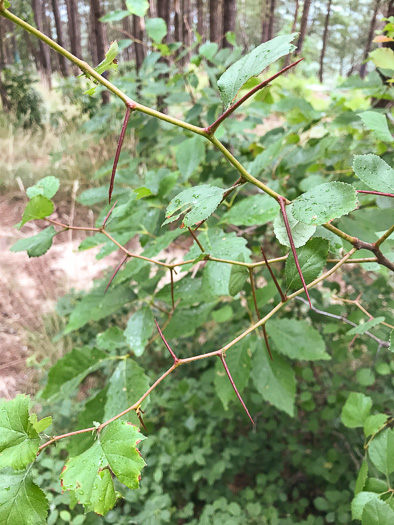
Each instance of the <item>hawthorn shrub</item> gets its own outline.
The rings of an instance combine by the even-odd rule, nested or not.
[[[367,524],[390,522],[394,514],[392,481],[394,449],[390,336],[392,332],[393,208],[394,177],[392,139],[385,113],[369,108],[370,96],[387,97],[391,93],[375,72],[365,81],[349,78],[320,109],[271,82],[300,60],[263,81],[256,78],[264,69],[293,51],[294,34],[279,36],[241,57],[241,48],[219,50],[214,43],[202,44],[187,71],[176,71],[176,61],[160,62],[161,53],[176,53],[153,38],[157,49],[148,54],[139,77],[128,71],[117,77],[117,88],[100,74],[116,68],[117,44],[113,43],[99,67],[91,68],[8,11],[0,2],[0,14],[24,28],[78,65],[89,83],[88,96],[103,86],[118,98],[94,114],[87,127],[91,131],[112,138],[111,131],[123,112],[123,122],[114,159],[95,174],[96,185],[78,195],[79,202],[98,213],[95,226],[70,226],[54,215],[59,179],[49,175],[27,190],[28,202],[19,227],[34,219],[47,223],[38,235],[18,241],[12,248],[34,257],[46,254],[56,236],[72,228],[92,233],[80,244],[80,251],[100,245],[99,259],[119,250],[119,263],[87,293],[70,294],[59,301],[58,312],[68,319],[61,336],[71,336],[75,347],[50,369],[45,386],[38,396],[44,418],[32,412],[28,395],[0,404],[0,522],[17,524],[70,523],[306,524],[347,523],[353,518]],[[260,125],[269,114],[276,114],[279,126],[263,134]],[[168,114],[152,109],[158,96],[169,106]],[[137,236],[141,250],[130,251],[128,242]],[[354,110],[361,98],[365,111]],[[174,247],[185,256],[174,259]],[[237,110],[242,119],[230,117]],[[78,396],[82,385],[86,396]],[[171,116],[183,113],[183,120]]]

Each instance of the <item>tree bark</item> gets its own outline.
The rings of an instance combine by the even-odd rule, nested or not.
[[[236,18],[236,0],[223,0],[223,37],[224,35],[223,43],[223,47],[232,47],[225,37],[228,32],[235,32]]]
[[[320,61],[319,78],[321,83],[323,83],[324,58],[326,50],[328,33],[329,22],[330,18],[331,4],[332,0],[328,0],[326,18],[325,16],[325,21],[323,37],[322,42],[322,48],[320,57]]]
[[[170,0],[158,0],[157,5],[157,11],[158,17],[163,19],[166,23],[167,27],[167,35],[164,37],[163,42],[165,43],[169,43],[170,41],[170,11],[171,4]]]
[[[205,27],[204,20],[204,1],[202,0],[197,0],[197,31],[201,37],[203,43],[205,40],[205,30],[204,25]]]
[[[49,51],[49,47],[43,44],[43,43],[40,39],[39,43],[40,53],[40,61],[42,72],[47,83],[49,88],[51,88],[51,71]],[[36,26],[41,32],[45,32],[44,30],[43,17],[43,5],[40,0],[32,0],[32,6],[34,18]]]
[[[190,49],[192,45],[192,28],[191,5],[191,0],[183,0],[183,40],[185,47],[189,50],[185,58],[185,62],[190,61],[191,57],[191,51]]]
[[[63,47],[66,47],[65,44],[61,19],[60,14],[58,0],[52,0],[52,8],[54,16],[58,44]],[[58,56],[59,60],[59,64],[61,73],[63,77],[68,77],[68,64],[67,60],[63,55],[59,54]]]
[[[209,22],[210,26],[209,31],[210,41],[218,43],[220,46],[220,40],[221,36],[220,31],[220,5],[219,0],[209,0]]]
[[[367,41],[364,51],[363,58],[363,63],[367,59],[370,51],[374,33],[377,15],[380,3],[380,0],[375,0],[373,13],[369,29]],[[361,66],[359,71],[361,78],[365,78],[367,65],[365,62]]]
[[[295,12],[292,25],[291,32],[292,33],[294,33],[296,29],[297,25],[298,18],[299,4],[299,0],[296,0],[295,8]],[[287,67],[290,63],[290,55],[286,55],[284,61],[283,67]],[[287,74],[287,73],[288,72],[284,73]]]
[[[99,63],[104,60],[107,46],[106,40],[105,29],[104,24],[99,20],[103,14],[101,9],[100,0],[90,0],[90,6],[92,15],[92,19],[96,42],[98,58]],[[102,100],[103,104],[109,103],[110,99],[110,94],[108,90],[102,91]],[[104,72],[103,76],[106,74]]]
[[[70,45],[72,54],[73,54],[79,58],[82,58],[81,38],[80,25],[80,20],[78,10],[78,2],[75,0],[66,0],[67,8],[69,31]]]
[[[304,3],[302,15],[300,28],[300,32],[297,44],[297,49],[295,53],[298,55],[302,52],[302,49],[304,42],[306,34],[308,21],[309,11],[311,3],[311,0],[304,0]]]
[[[183,40],[182,29],[182,9],[181,0],[174,0],[174,38],[176,42],[182,42]]]
[[[136,40],[134,43],[135,54],[136,60],[136,69],[138,74],[140,70],[145,57],[145,50],[143,44],[143,39],[145,26],[144,23],[144,19],[133,14],[133,33]]]
[[[275,12],[275,8],[276,0],[271,0],[270,3],[270,9],[267,30],[268,28],[267,40],[271,40],[273,38],[274,34],[274,28]]]

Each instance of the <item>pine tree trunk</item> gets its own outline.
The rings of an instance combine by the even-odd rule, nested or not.
[[[41,69],[48,87],[51,88],[51,70],[49,53],[49,49],[40,39],[39,43],[40,53],[40,59]],[[43,17],[43,5],[40,0],[32,0],[32,6],[34,18],[36,26],[41,32],[45,32],[44,30]]]
[[[174,38],[176,42],[182,42],[183,40],[182,29],[182,4],[181,0],[174,0]]]
[[[80,21],[78,9],[78,4],[77,0],[66,0],[67,8],[68,19],[69,33],[71,52],[79,58],[82,58],[81,38],[80,25]]]
[[[367,41],[364,51],[363,62],[367,59],[370,51],[374,33],[376,21],[378,9],[380,4],[380,0],[375,0],[373,13],[369,29]],[[365,78],[367,65],[366,63],[363,63],[360,68],[360,74],[361,78]]]
[[[291,32],[292,33],[294,33],[296,29],[297,25],[298,18],[299,4],[299,0],[296,0],[295,8],[295,12],[292,25]],[[283,67],[287,67],[290,63],[290,55],[286,55],[284,61]]]
[[[301,21],[299,38],[298,38],[296,54],[300,54],[302,51],[302,49],[304,42],[306,34],[308,21],[309,11],[311,3],[311,0],[304,0],[304,4],[303,9]]]
[[[228,32],[235,32],[236,18],[236,0],[223,0],[223,33],[224,37],[223,42],[223,47],[232,47],[225,37]]]
[[[191,0],[183,0],[184,5],[183,8],[183,40],[185,47],[189,50],[185,58],[187,63],[191,58],[191,53],[190,49],[192,45],[192,28],[191,5]]]
[[[275,12],[275,8],[276,0],[271,0],[270,3],[270,9],[268,22],[268,26],[267,28],[268,32],[267,36],[267,40],[271,40],[274,36],[274,30]]]
[[[61,21],[59,7],[58,0],[52,0],[52,8],[54,17],[57,36],[57,41],[60,46],[65,47],[65,43],[63,33],[62,23]],[[59,64],[61,73],[63,77],[68,77],[68,64],[67,60],[63,55],[59,54],[58,56],[59,60]]]
[[[167,27],[167,34],[162,41],[166,43],[170,42],[170,4],[170,0],[158,0],[157,5],[157,11],[158,17],[163,19],[166,23]]]
[[[106,41],[105,29],[104,24],[99,20],[103,14],[101,9],[100,0],[90,0],[90,5],[92,16],[93,27],[95,35],[97,49],[98,59],[99,63],[104,60],[107,46]],[[103,104],[109,103],[110,99],[110,94],[107,90],[102,92],[102,100]],[[108,72],[104,72],[103,76],[107,77]]]
[[[220,31],[220,5],[219,0],[209,0],[209,21],[210,27],[209,29],[210,41],[218,43],[220,46],[220,40],[221,36]]]
[[[326,18],[325,16],[324,34],[323,32],[322,48],[320,57],[320,61],[319,78],[321,83],[323,83],[324,58],[326,50],[328,33],[329,23],[330,18],[331,4],[332,0],[328,0]]]
[[[197,0],[197,31],[201,37],[203,43],[205,40],[205,27],[204,20],[204,1],[202,0]]]
[[[136,69],[138,74],[140,70],[145,57],[145,50],[143,44],[142,45],[144,34],[144,30],[145,28],[144,23],[144,19],[133,14],[133,33],[136,40],[134,43],[135,54],[136,60]]]

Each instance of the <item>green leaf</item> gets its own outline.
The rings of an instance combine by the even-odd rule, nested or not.
[[[229,211],[222,217],[221,223],[232,224],[240,226],[264,225],[268,222],[273,221],[277,214],[279,206],[276,201],[266,194],[257,194],[250,197],[244,198],[231,207]]]
[[[364,508],[367,503],[372,500],[379,500],[379,495],[374,492],[363,491],[358,493],[356,497],[352,500],[351,506],[352,514],[352,518],[355,519],[361,520]]]
[[[262,396],[267,401],[280,410],[285,412],[292,417],[295,415],[295,400],[296,388],[295,373],[291,365],[279,355],[274,354],[272,362],[261,340],[257,341],[256,349],[253,356],[251,375],[252,379],[257,390]]]
[[[305,193],[296,199],[293,204],[293,214],[296,219],[310,225],[317,225],[322,224],[332,219],[337,218],[347,214],[355,208],[357,203],[357,194],[355,190],[351,185],[340,182],[332,182],[319,185]]]
[[[110,351],[114,354],[117,349],[124,348],[127,346],[127,343],[122,330],[117,326],[112,326],[103,332],[99,333],[96,337],[96,345],[98,349]]]
[[[354,428],[363,427],[366,419],[367,418],[372,407],[372,402],[371,398],[361,393],[351,392],[342,410],[341,415],[341,420],[344,425],[350,428]]]
[[[195,136],[197,137],[190,138],[181,143],[177,149],[176,158],[178,168],[181,173],[183,182],[186,182],[194,172],[198,166],[204,162],[205,158],[205,142],[201,137]]]
[[[149,7],[149,3],[148,0],[126,0],[126,6],[130,13],[140,17],[144,17]]]
[[[348,335],[360,335],[364,334],[372,328],[385,320],[385,317],[381,316],[380,316],[358,325],[358,326],[354,327],[347,332]]]
[[[123,286],[117,286],[108,290],[105,295],[102,289],[92,291],[79,302],[72,312],[67,325],[64,331],[64,334],[77,330],[91,321],[98,321],[112,314],[132,301],[136,298],[135,294],[129,287]]]
[[[106,71],[112,69],[117,71],[118,66],[115,60],[118,53],[118,46],[117,41],[111,42],[111,44],[107,52],[106,52],[104,60],[96,67],[93,69],[100,75]]]
[[[312,238],[303,246],[297,251],[298,258],[302,273],[307,285],[319,276],[326,262],[328,251],[329,242],[327,240],[319,238]],[[303,286],[295,263],[293,254],[291,252],[286,261],[286,279],[287,289],[298,289]]]
[[[11,8],[11,2],[10,4],[9,0],[5,0],[4,2],[4,6],[7,10],[10,6]]]
[[[45,525],[49,506],[48,502],[44,493],[33,481],[29,473],[30,469],[23,472],[16,472],[8,469],[0,473],[0,523],[3,525]]]
[[[223,104],[226,108],[232,104],[242,86],[253,76],[257,76],[266,68],[280,58],[290,53],[295,50],[295,46],[290,43],[296,38],[296,33],[289,35],[280,36],[262,44],[243,57],[227,69],[218,81],[218,87]]]
[[[103,16],[98,20],[103,23],[107,23],[117,21],[119,21],[130,15],[130,11],[126,10],[115,10]]]
[[[117,497],[111,472],[117,477],[120,482],[132,489],[137,489],[139,485],[140,473],[145,464],[136,446],[144,437],[135,426],[122,421],[116,421],[106,426],[99,434],[94,444],[87,450],[78,456],[69,459],[61,475],[62,487],[67,490],[72,490],[78,499],[84,506],[86,511],[92,511],[103,516],[115,505]]]
[[[359,155],[354,157],[353,169],[357,177],[369,187],[373,190],[388,193],[394,192],[394,170],[386,162],[376,155],[370,154],[366,155]]]
[[[47,198],[41,195],[37,195],[30,200],[27,205],[24,211],[21,223],[20,224],[19,229],[26,223],[30,221],[44,218],[52,214],[54,209],[53,203]]]
[[[362,525],[392,525],[394,522],[394,511],[389,504],[379,499],[373,498],[367,502],[364,508],[362,515]]]
[[[128,358],[122,361],[118,364],[109,381],[109,386],[105,408],[104,416],[104,420],[107,420],[131,406],[149,389],[149,379],[145,374],[143,369],[134,361]],[[138,424],[138,419],[134,411],[124,416],[124,419],[133,423]]]
[[[293,205],[291,205],[286,207],[286,211],[294,243],[296,248],[303,246],[311,237],[316,232],[316,226],[312,225],[308,225],[296,219],[293,214]],[[290,247],[290,245],[281,211],[279,211],[275,219],[273,224],[276,237],[281,244]]]
[[[150,18],[146,20],[146,31],[149,36],[156,44],[160,44],[165,36],[167,35],[167,26],[165,21],[161,18]]]
[[[8,401],[2,401],[0,404],[0,469],[9,466],[15,469],[23,469],[36,458],[40,442],[39,435],[29,420],[29,410],[30,396],[19,395],[15,399]]]
[[[359,114],[359,116],[363,122],[366,129],[372,131],[375,135],[377,139],[383,141],[387,142],[391,142],[394,140],[389,130],[387,121],[386,116],[376,111],[366,111]]]
[[[388,478],[393,471],[394,473],[394,429],[388,429],[378,434],[371,442],[368,449],[369,458],[377,469],[384,474]]]
[[[200,46],[199,49],[199,54],[208,60],[211,60],[216,54],[218,50],[218,44],[215,42],[206,42]]]
[[[244,285],[247,280],[249,276],[249,272],[247,268],[243,266],[233,265],[231,268],[230,278],[228,286],[229,294],[234,297],[236,295],[243,289]]]
[[[127,343],[137,357],[141,356],[152,333],[154,322],[153,316],[150,308],[147,306],[136,311],[129,319],[124,333]]]
[[[389,417],[385,414],[376,414],[367,417],[364,423],[364,435],[367,437],[373,434],[379,430],[386,422],[388,418]]]
[[[319,332],[304,320],[300,320],[283,318],[270,320],[267,330],[270,337],[273,341],[277,350],[281,353],[293,359],[304,360],[327,360],[331,359],[330,355],[325,350],[325,343]]]
[[[55,195],[58,190],[60,185],[59,181],[56,177],[52,176],[47,176],[39,181],[33,186],[29,187],[26,191],[27,194],[30,199],[38,195],[42,195],[48,199],[50,199]]]
[[[226,356],[226,362],[238,390],[241,393],[248,383],[251,364],[251,347],[250,349],[251,340],[246,338],[236,347],[231,349]],[[228,405],[231,400],[237,400],[237,397],[221,362],[217,362],[215,366],[215,377],[214,382],[216,392],[226,410],[228,409]]]
[[[355,496],[360,493],[364,489],[368,474],[368,463],[365,459],[362,464],[358,475],[357,478],[355,486]]]
[[[53,238],[57,234],[53,226],[51,226],[41,231],[39,234],[28,238],[18,240],[9,250],[13,252],[27,251],[28,257],[38,257],[44,254],[49,250],[52,245]]]
[[[186,309],[180,308],[176,308],[175,313],[171,319],[164,333],[165,336],[168,341],[180,337],[188,337],[194,334],[196,330],[200,327],[207,321],[210,314],[215,305],[215,302],[205,302],[195,307]]]
[[[52,424],[52,417],[49,416],[42,419],[38,421],[37,415],[33,412],[29,417],[29,421],[33,426],[37,433],[43,432],[45,430]]]
[[[184,213],[183,223],[186,227],[190,227],[195,224],[208,218],[216,209],[222,200],[224,193],[228,190],[219,188],[215,186],[205,184],[186,189],[173,198],[167,207],[166,214],[167,219],[163,223],[163,225],[174,222]]]
[[[56,362],[56,364],[50,369],[46,386],[42,394],[43,399],[53,399],[66,398],[77,394],[77,387],[87,375],[99,369],[108,358],[107,354],[94,348],[84,347],[85,348],[74,349]]]
[[[380,48],[371,52],[369,55],[376,67],[394,70],[394,53],[392,49],[388,48]]]

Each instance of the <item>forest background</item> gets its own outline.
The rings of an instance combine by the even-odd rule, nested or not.
[[[169,355],[153,324],[156,318],[176,354],[185,357],[215,350],[272,310],[281,296],[265,265],[246,271],[248,263],[262,263],[262,245],[286,294],[302,285],[277,222],[278,207],[254,188],[237,188],[194,235],[172,226],[160,228],[169,202],[186,189],[207,184],[229,189],[234,183],[234,169],[211,147],[167,123],[138,114],[131,116],[117,170],[114,197],[118,207],[107,224],[116,245],[96,232],[111,208],[105,201],[124,111],[121,101],[31,34],[0,15],[0,165],[2,258],[0,394],[5,400],[0,409],[27,410],[18,394],[30,394],[36,412],[53,418],[41,441],[104,420],[133,404],[164,371]],[[94,515],[91,502],[73,490],[63,491],[58,480],[67,457],[83,453],[91,443],[86,439],[64,440],[42,453],[23,482],[34,480],[47,494],[33,519],[29,502],[0,496],[0,518],[9,517],[13,508],[23,509],[13,523],[24,525],[36,523],[241,524],[312,524],[360,522],[373,525],[393,519],[394,432],[392,428],[393,364],[390,334],[394,324],[391,268],[394,263],[393,198],[384,195],[358,194],[357,209],[335,221],[335,225],[370,244],[384,237],[383,265],[371,251],[359,249],[341,269],[311,291],[312,311],[303,294],[267,323],[267,334],[256,332],[227,357],[229,368],[256,425],[252,427],[220,364],[207,359],[179,370],[156,389],[130,419],[148,437],[140,446],[146,465],[138,491],[114,482],[124,498]],[[138,102],[197,126],[211,124],[223,111],[216,83],[226,69],[259,44],[296,32],[294,53],[283,57],[258,79],[250,78],[240,94],[299,59],[305,59],[263,89],[218,129],[218,137],[252,174],[292,200],[324,183],[346,183],[367,194],[370,188],[352,167],[354,155],[378,155],[385,166],[393,166],[392,104],[394,1],[376,1],[129,0],[13,0],[9,10],[94,67],[116,45],[116,55],[100,73]],[[347,241],[310,227],[296,246],[307,283],[330,270],[352,247]],[[40,220],[15,228],[35,195],[55,195],[56,210],[47,224]],[[140,259],[128,260],[123,269],[118,249],[166,263],[155,273]],[[215,260],[234,259],[240,270],[223,270],[198,252],[202,245]],[[165,265],[183,258],[194,262],[182,271],[165,272]],[[0,470],[0,487],[10,490],[10,473]]]

